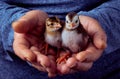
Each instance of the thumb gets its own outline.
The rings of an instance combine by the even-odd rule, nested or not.
[[[19,20],[12,23],[12,26],[15,32],[21,33],[25,33],[28,32],[29,28],[30,30],[32,26],[28,19],[19,19]]]
[[[81,23],[85,29],[92,39],[95,46],[99,49],[105,49],[107,46],[107,36],[105,32],[102,27],[96,19],[86,16],[79,16],[80,18]]]
[[[35,27],[38,21],[39,16],[38,18],[39,14],[40,16],[40,11],[36,10],[33,10],[26,13],[26,14],[16,21],[12,23],[12,26],[15,32],[21,33],[25,33],[34,28],[34,25]]]
[[[30,19],[30,14],[26,14],[23,16],[18,20],[12,23],[12,26],[15,32],[21,33],[25,33],[29,31],[29,30],[33,28],[33,25],[34,27],[37,21],[37,20],[33,18],[35,17],[31,17]]]

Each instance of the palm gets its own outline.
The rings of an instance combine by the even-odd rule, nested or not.
[[[15,34],[20,36],[18,37],[21,38],[22,42],[21,40],[21,44],[23,42],[24,44],[24,42],[28,45],[29,49],[29,50],[34,51],[34,50],[35,48],[35,50],[43,53],[42,49],[44,45],[44,43],[43,38],[44,40],[43,36],[44,35],[38,36],[34,34],[28,33],[20,35],[21,34],[17,33]],[[18,42],[20,42],[19,39]],[[34,49],[32,49],[33,48],[34,46]],[[17,37],[15,38],[17,39]],[[16,40],[16,41],[17,41],[18,40]],[[20,44],[19,43],[19,45],[20,45]],[[18,45],[18,47],[19,47],[19,46]]]
[[[27,14],[20,18],[21,19],[17,21],[12,24],[13,26],[14,32],[15,30],[14,34],[14,38],[13,47],[16,55],[20,57],[22,59],[28,61],[36,68],[41,71],[46,71],[50,74],[48,75],[51,76],[51,74],[55,73],[56,70],[55,69],[55,63],[54,59],[55,59],[53,55],[47,56],[44,54],[44,50],[42,50],[45,44],[44,39],[44,29],[45,21],[47,17],[47,14],[43,12],[37,11],[31,11],[27,13]],[[55,71],[54,71],[52,71],[53,69],[53,67]]]
[[[106,47],[106,35],[104,31],[96,20],[90,17],[84,16],[81,15],[79,18],[81,22],[81,23],[89,35],[91,39],[91,41],[88,46],[85,50],[77,53],[78,54],[73,54],[73,56],[67,59],[66,63],[56,65],[58,66],[58,70],[63,74],[66,74],[75,72],[80,70],[82,71],[86,71],[92,67],[92,65],[94,62],[95,61],[101,56],[103,51]]]

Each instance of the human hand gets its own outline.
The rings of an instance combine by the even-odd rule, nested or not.
[[[99,23],[94,19],[90,17],[86,16],[81,16],[83,15],[79,16],[80,21],[83,26],[89,35],[92,41],[90,42],[88,46],[85,50],[80,52],[76,54],[73,54],[72,57],[68,58],[65,63],[58,64],[57,67],[58,70],[60,74],[66,74],[73,73],[79,71],[86,71],[90,69],[95,61],[100,58],[100,57],[102,54],[102,53],[106,47],[107,46],[106,41],[107,41],[107,37],[104,31],[101,27]]]
[[[41,71],[48,72],[48,76],[55,76],[56,68],[55,60],[54,55],[54,50],[51,49],[47,51],[50,53],[53,53],[48,55],[50,56],[46,56],[44,52],[46,52],[41,50],[44,45],[44,33],[45,25],[45,21],[48,16],[45,12],[37,10],[33,10],[28,12],[18,20],[12,23],[12,24],[14,31],[14,37],[13,48],[15,52],[16,55],[22,59],[31,63],[32,65],[32,66]]]

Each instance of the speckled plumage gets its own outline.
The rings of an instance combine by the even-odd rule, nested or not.
[[[62,43],[63,47],[67,48],[68,49],[72,52],[76,53],[84,49],[87,45],[87,44],[89,37],[84,29],[82,25],[80,25],[79,19],[77,14],[73,12],[71,13],[69,13],[66,17],[66,24],[62,33]],[[74,23],[72,27],[70,24],[72,23]]]
[[[45,41],[50,45],[54,47],[61,48],[61,42],[62,44],[61,36],[61,32],[62,26],[60,22],[60,19],[56,17],[49,17],[46,21],[46,26],[45,37]],[[55,24],[56,22],[56,26]],[[57,25],[57,23],[58,23],[58,24]],[[57,28],[57,26],[58,26],[58,27]]]

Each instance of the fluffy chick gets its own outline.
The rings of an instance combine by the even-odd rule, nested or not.
[[[59,49],[60,48],[61,48],[62,41],[61,37],[62,27],[61,22],[59,18],[55,16],[56,17],[50,17],[46,19],[46,24],[45,35],[45,39],[46,43],[50,45]],[[48,49],[48,45],[46,45],[46,53]]]
[[[67,53],[65,53],[57,59],[57,61],[59,64],[63,62],[67,62],[66,61],[72,54],[70,53],[78,53],[80,51],[84,50],[87,46],[89,37],[87,33],[83,27],[80,23],[79,17],[75,12],[71,12],[66,15],[65,25],[61,35],[62,41],[62,45],[66,52]]]

